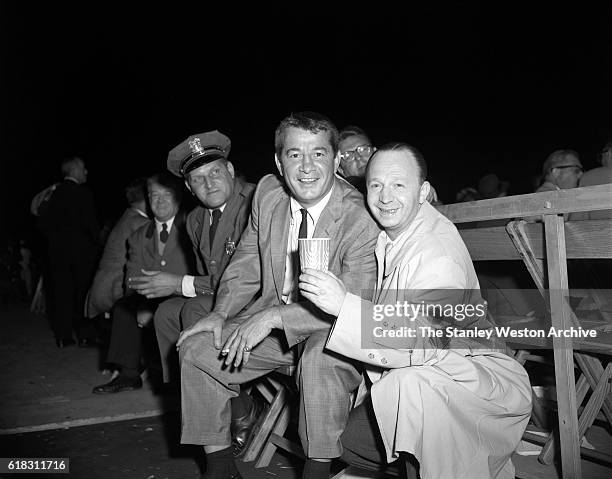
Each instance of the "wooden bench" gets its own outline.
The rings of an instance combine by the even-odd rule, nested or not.
[[[538,193],[441,206],[439,210],[456,224],[481,222],[492,220],[508,220],[508,225],[486,228],[469,227],[459,230],[474,261],[507,260],[522,260],[550,311],[552,326],[559,330],[569,330],[571,326],[577,327],[579,322],[569,303],[567,259],[612,259],[612,220],[565,221],[564,216],[570,213],[612,209],[612,184],[593,187]],[[612,424],[612,398],[610,394],[610,378],[612,374],[612,363],[600,358],[612,354],[612,340],[608,337],[578,341],[563,337],[552,337],[554,360],[562,473],[563,478],[581,478],[581,438],[593,422],[601,409],[606,419]],[[540,460],[552,462],[554,433],[546,441]],[[601,452],[582,451],[598,460],[612,463],[612,456]],[[520,218],[542,216],[542,222],[529,224]],[[590,389],[591,395],[579,416],[578,412],[581,404],[587,397]],[[606,301],[593,291],[595,301]],[[575,380],[575,366],[582,375]]]

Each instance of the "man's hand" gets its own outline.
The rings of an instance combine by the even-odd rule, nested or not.
[[[190,327],[182,331],[176,344],[177,350],[179,349],[181,345],[188,337],[204,332],[213,332],[214,344],[216,349],[221,349],[222,330],[225,319],[221,314],[212,311]]]
[[[147,271],[143,269],[142,272],[145,276],[128,277],[128,284],[129,288],[133,289],[140,294],[150,299],[169,296],[173,294],[182,294],[182,276],[164,272],[156,271]]]
[[[306,268],[303,273],[299,276],[299,286],[301,294],[324,312],[334,316],[338,316],[343,302],[346,295],[346,289],[342,281],[332,273]]]
[[[247,319],[235,329],[225,343],[222,349],[222,355],[226,355],[225,364],[229,365],[233,363],[235,368],[241,365],[246,365],[250,356],[250,351],[269,335],[274,328],[282,329],[282,321],[277,308],[272,307],[254,314]]]

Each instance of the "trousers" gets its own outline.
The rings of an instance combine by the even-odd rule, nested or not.
[[[230,399],[238,395],[241,384],[251,381],[283,366],[294,365],[296,361],[294,351],[288,348],[281,331],[274,331],[251,351],[249,362],[240,368],[224,367],[219,350],[214,348],[212,333],[203,333],[189,337],[181,347],[179,352],[181,371],[182,431],[181,442],[185,444],[210,445],[231,445],[230,426],[231,416]],[[340,437],[346,425],[351,405],[350,394],[360,384],[361,374],[358,364],[324,349],[329,331],[313,333],[306,339],[304,349],[297,365],[297,380],[300,394],[299,415],[299,435],[305,454],[311,458],[338,458],[342,452]],[[239,320],[229,320],[225,323],[222,336],[224,342],[239,324]]]
[[[177,384],[180,382],[178,377],[179,372],[178,359],[175,346],[181,331],[188,328],[194,324],[200,316],[197,316],[193,314],[181,315],[181,311],[186,304],[197,302],[200,308],[200,313],[202,316],[206,314],[212,309],[213,301],[213,297],[210,293],[192,298],[175,297],[168,299],[159,305],[155,313],[154,318],[155,332],[160,353],[164,383],[173,382]]]

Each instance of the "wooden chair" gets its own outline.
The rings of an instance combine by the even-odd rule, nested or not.
[[[296,366],[286,366],[278,369],[273,373],[266,376],[255,384],[256,388],[268,402],[270,406],[267,412],[254,427],[251,439],[241,459],[244,462],[257,461],[254,467],[259,468],[268,466],[274,454],[279,447],[299,457],[304,458],[301,446],[286,439],[284,435],[290,423],[291,409],[296,399],[296,391],[294,378]]]

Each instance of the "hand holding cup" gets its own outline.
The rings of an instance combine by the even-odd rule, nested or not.
[[[303,297],[309,300],[324,312],[336,317],[339,313],[346,295],[346,289],[342,281],[331,272],[305,268],[299,278],[299,288]]]

